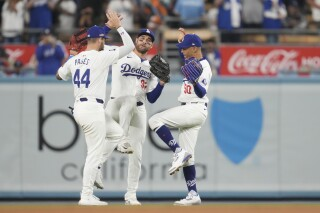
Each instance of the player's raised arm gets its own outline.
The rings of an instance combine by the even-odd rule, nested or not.
[[[108,21],[106,24],[110,29],[117,29],[117,30],[121,37],[124,45],[119,48],[119,58],[121,58],[130,53],[134,48],[135,47],[133,42],[130,36],[126,31],[121,25],[121,16],[119,16],[116,12],[109,10],[108,10],[106,14]]]

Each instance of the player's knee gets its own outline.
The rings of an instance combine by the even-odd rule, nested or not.
[[[154,115],[150,118],[148,122],[150,127],[153,131],[159,127],[163,125],[159,120],[157,116],[157,115],[158,114]]]

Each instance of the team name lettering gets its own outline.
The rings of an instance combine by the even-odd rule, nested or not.
[[[85,58],[81,59],[76,59],[75,61],[75,65],[80,65],[81,64],[88,65],[88,64],[90,60],[91,59]]]
[[[139,79],[142,78],[149,79],[151,77],[151,73],[142,69],[140,68],[142,67],[136,68],[138,69],[132,68],[130,64],[125,63],[121,65],[122,70],[121,68],[120,72],[123,73],[123,76],[135,76]]]

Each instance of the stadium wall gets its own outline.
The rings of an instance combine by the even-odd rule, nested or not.
[[[320,197],[320,172],[317,165],[320,161],[320,135],[319,131],[320,123],[320,80],[299,78],[288,79],[274,78],[245,78],[241,79],[218,78],[213,81],[208,94],[210,101],[208,108],[208,118],[199,135],[195,158],[196,162],[198,190],[203,198],[273,198],[298,197],[309,198]],[[21,79],[0,80],[0,95],[1,99],[0,122],[1,147],[0,152],[0,198],[78,198],[82,182],[81,174],[86,154],[85,141],[81,130],[75,123],[67,106],[73,106],[73,89],[70,82],[59,82],[39,78],[33,79]],[[172,177],[167,172],[172,160],[172,154],[153,132],[149,131],[144,144],[142,173],[138,193],[140,198],[160,198],[185,196],[186,189],[182,172]],[[123,197],[126,187],[127,159],[125,155],[114,152],[103,170],[105,185],[105,189],[96,194],[103,197],[118,198]],[[158,112],[179,104],[177,100],[180,90],[180,83],[174,82],[166,86],[162,95],[156,103],[147,105],[148,117]]]

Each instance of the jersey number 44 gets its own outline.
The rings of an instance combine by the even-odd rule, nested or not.
[[[90,84],[90,69],[86,69],[86,71],[84,72],[82,76],[80,76],[81,72],[80,74],[80,69],[77,69],[74,75],[73,80],[73,82],[79,89],[81,84],[85,85],[85,88],[88,88]]]

